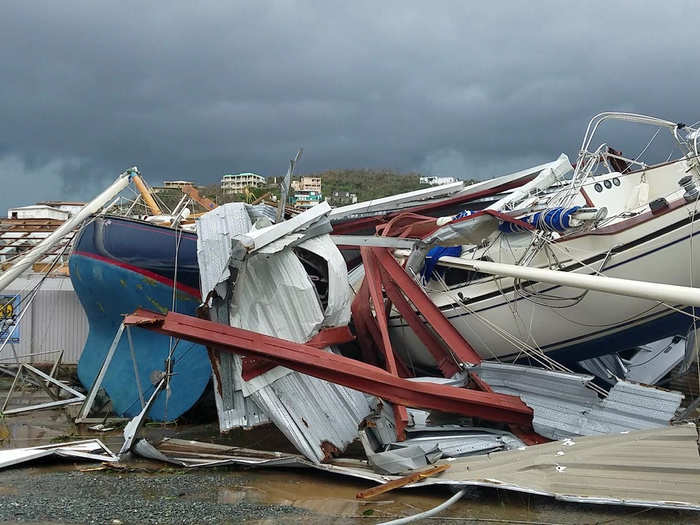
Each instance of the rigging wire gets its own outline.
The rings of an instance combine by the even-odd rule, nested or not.
[[[653,135],[649,141],[639,154],[635,157],[634,161],[638,161],[639,159],[646,151],[655,139],[660,132],[662,128],[657,128],[656,132]]]
[[[689,270],[690,276],[690,286],[694,287],[694,269],[693,246],[693,239],[695,219],[697,211],[698,200],[700,199],[700,192],[697,193],[694,206],[689,212],[691,216],[690,229],[690,266]],[[695,314],[695,306],[692,306],[692,313],[693,316],[692,323],[694,335],[693,340],[694,345],[696,366],[698,378],[698,390],[700,393],[700,356],[698,353],[697,330],[697,317]]]

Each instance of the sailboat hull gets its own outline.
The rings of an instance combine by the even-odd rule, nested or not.
[[[669,305],[643,299],[540,283],[524,283],[513,279],[478,276],[473,282],[447,287],[433,282],[428,286],[429,294],[445,315],[483,358],[512,359],[526,357],[532,348],[546,353],[560,361],[571,362],[619,351],[675,334],[685,334],[692,322],[688,308],[681,304]],[[697,286],[700,276],[700,227],[693,221],[696,202],[686,203],[678,194],[665,210],[654,213],[648,211],[591,232],[561,238],[540,251],[530,266],[547,267],[555,260],[563,264],[558,269],[583,273],[684,286]],[[432,367],[434,361],[402,319],[395,314],[391,319],[392,335],[397,348],[411,348],[411,353],[404,356],[408,360]],[[525,246],[532,238],[526,233],[520,236],[504,237],[502,246],[494,246],[489,253],[494,261],[511,263],[518,244]],[[671,173],[660,173],[673,181],[677,167],[670,166]],[[653,172],[646,175],[653,181]]]
[[[200,301],[197,288],[198,272],[196,265],[196,237],[139,221],[117,218],[97,218],[80,231],[69,262],[72,283],[89,319],[89,334],[78,365],[78,377],[85,388],[89,388],[97,375],[124,315],[140,307],[164,313],[171,309],[175,287],[175,310],[193,316]],[[141,397],[148,399],[165,368],[165,363],[170,353],[171,342],[168,337],[142,330],[132,330],[133,355],[125,332],[118,346],[103,382],[103,386],[117,414],[128,418],[141,411]],[[173,420],[189,409],[202,395],[211,377],[211,369],[205,347],[180,342],[173,351],[173,371],[168,392],[160,393],[148,415],[153,419],[162,421]],[[176,250],[178,255],[177,276],[174,263]]]

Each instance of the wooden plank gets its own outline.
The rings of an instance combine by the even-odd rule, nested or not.
[[[444,464],[440,465],[434,465],[425,470],[419,471],[374,487],[356,494],[356,499],[367,499],[402,487],[429,477],[434,476],[448,469],[451,466],[448,464]]]

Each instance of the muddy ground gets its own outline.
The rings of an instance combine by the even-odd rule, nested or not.
[[[303,523],[372,524],[420,512],[436,506],[452,495],[448,488],[408,489],[391,492],[369,502],[355,500],[356,493],[369,487],[371,483],[315,471],[296,469],[247,469],[232,467],[185,470],[133,457],[120,469],[99,470],[99,463],[48,460],[0,470],[0,522],[112,524],[167,523]],[[525,524],[576,523],[700,523],[700,513],[599,505],[581,505],[558,502],[550,498],[482,488],[472,488],[463,499],[438,517],[424,523],[520,523]],[[118,451],[122,443],[121,431],[117,429],[106,433],[91,431],[85,426],[75,426],[64,409],[51,409],[20,415],[6,416],[0,419],[0,448],[27,447],[84,438],[99,438],[113,451]],[[215,423],[180,425],[148,425],[143,431],[152,443],[163,437],[176,437],[268,450],[292,451],[289,444],[273,427],[221,436]],[[0,402],[4,401],[9,383],[0,378]]]

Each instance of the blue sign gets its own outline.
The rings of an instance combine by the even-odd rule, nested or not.
[[[13,343],[19,343],[20,339],[20,328],[17,324],[19,314],[20,296],[0,295],[0,344],[4,343],[10,333],[11,335],[8,342]]]

